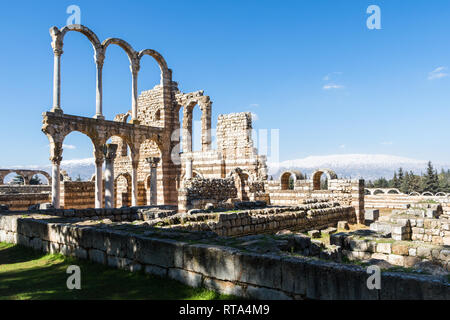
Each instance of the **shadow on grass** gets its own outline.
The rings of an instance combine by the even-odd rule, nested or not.
[[[45,256],[45,253],[40,252],[33,250],[29,248],[21,247],[3,243],[0,243],[0,266],[2,265],[20,263],[41,258],[41,257]]]
[[[60,255],[44,255],[30,249],[18,246],[0,249],[0,257],[7,256],[2,261],[2,267],[0,267],[0,299],[37,299],[41,300],[50,299],[64,300],[83,299],[130,299],[175,300],[192,299],[196,300],[211,299],[234,299],[235,297],[223,295],[201,288],[192,288],[174,280],[149,275],[142,272],[130,272],[123,270],[114,269],[101,265]],[[81,270],[81,290],[67,290],[66,281],[69,276],[66,272],[68,265],[78,265]]]

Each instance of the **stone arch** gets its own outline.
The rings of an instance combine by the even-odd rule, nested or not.
[[[374,189],[372,194],[374,195],[385,194],[385,191],[382,189]]]
[[[162,85],[167,84],[169,84],[171,80],[171,74],[170,69],[169,69],[165,60],[161,54],[154,50],[150,49],[146,49],[141,51],[137,54],[137,58],[139,62],[140,62],[142,58],[146,55],[151,56],[158,64],[160,68],[161,74],[161,83]]]
[[[60,30],[59,36],[60,38],[61,44],[63,44],[64,38],[68,31],[75,31],[80,33],[86,36],[92,44],[95,50],[96,50],[102,47],[101,43],[95,33],[87,27],[83,25],[78,24],[74,24],[72,25],[68,25],[64,27]],[[58,34],[57,28],[54,26],[51,30],[52,35],[53,34]]]
[[[390,189],[385,191],[387,192],[384,193],[389,194],[401,194],[401,192],[397,189],[393,188],[395,189]]]
[[[449,195],[443,192],[439,192],[434,196],[441,197],[446,197]]]
[[[212,103],[209,96],[204,96],[202,90],[187,94],[183,94],[176,96],[176,101],[177,103],[174,112],[178,121],[178,129],[182,129],[182,140],[183,152],[192,152],[192,132],[193,110],[197,104],[201,112],[201,150],[204,152],[211,150],[211,115]],[[180,111],[183,107],[183,123],[180,122]]]
[[[423,196],[434,196],[433,193],[429,192],[424,192],[420,195]]]
[[[11,184],[12,180],[13,179],[17,176],[22,178],[22,183],[18,184],[21,185],[25,185],[26,183],[26,175],[25,175],[22,173],[20,173],[20,170],[9,170],[8,173],[7,171],[3,177],[4,182],[6,180],[8,179],[4,179],[11,175],[14,174],[12,177],[11,181],[8,182],[8,184]]]
[[[237,197],[243,201],[248,201],[249,199],[249,189],[250,191],[249,182],[250,182],[252,178],[252,174],[246,171],[243,171],[241,168],[237,167],[230,171],[227,176],[229,178],[233,178],[235,183],[235,186],[237,190]]]
[[[51,182],[47,176],[39,172],[32,174],[30,180],[30,185],[32,179],[39,179],[40,181],[40,185],[50,185]],[[42,178],[46,179],[44,180],[46,181],[42,181]]]
[[[290,182],[291,177],[292,177],[294,181],[294,186],[297,180],[299,180],[303,179],[303,176],[301,172],[299,171],[284,171],[280,176],[280,182],[281,190],[289,190]]]
[[[109,38],[105,40],[104,40],[102,44],[101,45],[103,49],[104,54],[106,55],[106,51],[109,45],[116,45],[123,49],[127,55],[131,64],[135,63],[135,61],[137,53],[132,47],[129,43],[124,40],[117,38]]]
[[[420,196],[420,193],[416,192],[413,192],[409,193],[409,196]]]
[[[370,189],[366,188],[364,190],[365,195],[372,195],[372,193]]]
[[[131,189],[132,179],[131,175],[127,172],[123,172],[116,176],[114,180],[115,198],[115,207],[118,208],[125,206],[131,206],[131,201],[132,191]]]
[[[313,190],[320,190],[321,188],[321,183],[320,181],[322,174],[326,174],[328,181],[328,185],[330,180],[337,179],[337,176],[335,172],[329,169],[319,169],[315,171],[314,171],[312,175],[313,186]]]

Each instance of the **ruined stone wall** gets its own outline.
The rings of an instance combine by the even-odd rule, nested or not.
[[[157,168],[157,203],[161,205],[168,199],[177,199],[165,204],[176,204],[180,197],[178,191],[185,176],[185,159],[192,158],[192,165],[194,176],[206,178],[224,178],[230,175],[235,168],[241,168],[248,178],[253,181],[266,179],[267,175],[266,156],[258,156],[253,144],[251,134],[252,126],[250,113],[239,113],[219,116],[217,127],[217,150],[210,150],[209,133],[211,126],[211,102],[208,96],[204,96],[202,91],[184,94],[178,90],[177,84],[173,81],[171,89],[171,108],[165,108],[163,86],[157,85],[151,90],[143,91],[138,98],[138,118],[141,124],[160,127],[164,128],[164,139],[168,150],[162,150],[152,141],[147,141],[140,145],[137,183],[142,186],[138,193],[138,204],[146,204],[149,183],[150,167],[145,159],[149,157],[167,158]],[[184,151],[181,155],[181,159],[177,159],[179,150],[176,130],[180,128],[179,109],[183,108],[184,116],[192,117],[192,108],[198,104],[202,111],[202,151],[192,152]],[[121,175],[131,175],[131,160],[124,143],[120,137],[113,137],[113,143],[119,144],[119,153],[114,162],[115,170],[115,179]],[[128,186],[127,180],[122,180],[118,182],[118,188],[125,190]],[[116,121],[127,121],[128,114],[116,116]]]
[[[375,195],[365,195],[365,208],[390,209],[407,209],[409,204],[413,203],[426,202],[432,202],[441,204],[443,210],[445,214],[450,214],[450,198],[445,197],[427,196],[411,196],[404,194],[379,194]]]
[[[184,224],[172,226],[170,228],[194,231],[212,231],[216,233],[220,236],[239,236],[264,233],[273,233],[285,229],[301,231],[306,231],[314,229],[323,229],[329,227],[335,227],[339,221],[347,221],[351,223],[356,223],[356,217],[354,208],[350,206],[341,206],[338,204],[319,203],[319,204],[306,205],[286,208],[271,208],[254,210],[242,211],[230,214],[228,213],[218,214],[216,221],[207,221],[193,222],[188,219]]]
[[[0,204],[8,206],[12,210],[27,210],[30,206],[43,203],[48,203],[50,200],[51,186],[43,185],[2,185],[0,188]]]
[[[47,185],[0,185],[0,194],[20,194],[43,193],[47,193],[51,192],[51,186]]]
[[[29,207],[36,204],[46,203],[50,202],[51,197],[51,193],[22,193],[18,194],[0,194],[0,204],[8,206],[10,210],[28,210]]]
[[[214,205],[237,197],[237,190],[235,186],[235,182],[233,178],[219,179],[211,179],[194,178],[190,179],[185,179],[183,188],[179,190],[179,208],[180,212],[185,212],[190,209],[197,208],[203,209],[206,204],[211,203]]]
[[[32,216],[23,219],[22,215],[0,214],[0,241],[18,244],[49,253],[58,253],[83,259],[88,259],[93,262],[131,271],[141,271],[160,276],[172,278],[194,287],[205,287],[222,293],[255,299],[389,299],[450,299],[450,284],[429,276],[387,272],[382,273],[382,290],[368,290],[367,285],[367,272],[363,267],[318,260],[313,258],[251,253],[239,249],[206,243],[189,243],[178,240],[159,238],[155,233],[151,236],[121,232],[103,227],[73,225],[64,220],[60,223]]]
[[[450,272],[450,251],[447,246],[437,245],[426,245],[415,242],[407,241],[401,241],[387,240],[379,241],[368,239],[362,239],[360,237],[345,233],[339,233],[330,235],[330,243],[338,246],[342,248],[342,254],[350,260],[368,260],[373,259],[384,260],[394,265],[405,267],[409,268],[422,261],[432,261],[440,265]]]
[[[95,208],[95,182],[89,181],[78,182],[72,181],[65,181],[61,183],[61,207],[65,209],[76,209]],[[104,197],[104,191],[103,194]]]
[[[255,180],[263,180],[267,178],[267,174],[266,157],[258,155],[252,139],[252,118],[250,112],[244,112],[221,115],[218,117],[216,134],[217,140],[217,150],[222,156],[224,160],[225,171],[227,174],[238,167],[249,174]]]
[[[359,224],[364,222],[364,180],[333,179],[328,181],[328,190],[314,190],[313,181],[311,180],[298,180],[295,182],[293,190],[283,190],[280,181],[266,181],[265,191],[269,194],[271,205],[297,205],[307,199],[323,199],[349,206],[354,206]]]

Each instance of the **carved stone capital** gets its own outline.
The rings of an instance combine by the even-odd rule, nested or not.
[[[116,144],[105,144],[103,150],[104,155],[106,160],[111,161],[115,159],[117,154],[118,145]]]
[[[140,69],[140,63],[139,59],[135,58],[134,57],[131,61],[130,67],[130,71],[131,71],[133,75],[137,75]]]
[[[103,48],[96,48],[95,51],[94,60],[98,67],[102,68],[104,63],[105,57],[104,51]]]
[[[59,56],[63,54],[63,41],[61,37],[61,33],[59,29],[56,27],[52,27],[50,30],[50,34],[52,39],[52,43],[51,44],[55,55]]]
[[[161,159],[158,157],[150,157],[146,158],[147,163],[149,163],[152,168],[156,168]]]

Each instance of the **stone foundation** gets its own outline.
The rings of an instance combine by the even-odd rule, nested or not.
[[[16,243],[46,252],[69,255],[118,268],[134,271],[143,270],[149,273],[172,278],[194,287],[204,286],[222,293],[257,299],[369,299],[373,300],[386,299],[450,299],[450,285],[429,276],[383,272],[381,279],[382,290],[368,290],[366,283],[368,275],[364,269],[358,266],[345,265],[303,257],[269,254],[250,253],[240,249],[216,244],[214,238],[203,237],[196,241],[185,232],[184,238],[192,240],[188,242],[158,237],[158,232],[138,226],[129,225],[128,230],[94,226],[75,225],[70,219],[55,218],[35,215],[25,218],[21,215],[3,214],[0,217],[0,241]]]

